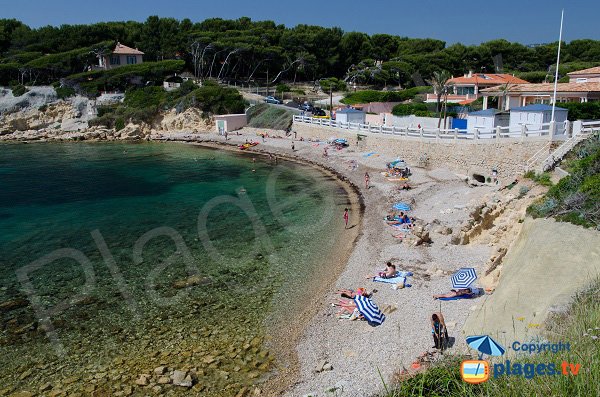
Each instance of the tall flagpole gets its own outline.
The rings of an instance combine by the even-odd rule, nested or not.
[[[555,112],[556,100],[557,90],[558,76],[560,57],[561,44],[562,40],[563,21],[564,13],[564,8],[561,13],[561,18],[559,38],[558,49],[557,60],[554,85],[553,98],[551,117],[551,121],[554,122],[555,120]]]

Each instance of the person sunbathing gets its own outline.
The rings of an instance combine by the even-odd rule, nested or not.
[[[401,188],[403,190],[409,190],[412,188],[407,184],[409,183],[404,183]]]
[[[377,291],[378,290],[372,290],[374,291],[370,293],[365,289],[367,288],[359,288],[355,290],[357,291],[350,289],[345,289],[337,290],[336,293],[338,293],[344,298],[350,299],[354,299],[355,296],[360,295],[364,296],[365,297],[371,297],[373,293]]]
[[[369,275],[365,278],[369,279],[377,277],[380,277],[385,279],[397,277],[395,276],[399,273],[398,272],[395,265],[388,261],[384,270],[375,275]]]
[[[404,223],[403,220],[403,218],[405,214],[402,212],[398,215],[395,213],[394,212],[392,215],[388,215],[385,217],[385,221],[389,224],[387,225],[396,225]]]
[[[452,289],[449,293],[443,294],[433,295],[434,300],[435,299],[444,298],[450,298],[465,295],[469,295],[473,293],[473,292],[472,288],[466,288],[464,289]]]

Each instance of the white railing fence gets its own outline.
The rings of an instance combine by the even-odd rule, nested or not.
[[[484,140],[510,138],[519,138],[524,139],[532,137],[542,137],[546,136],[553,140],[563,140],[568,138],[571,133],[571,123],[567,121],[559,123],[547,123],[541,124],[538,128],[534,129],[522,124],[518,130],[510,127],[497,127],[494,129],[481,129],[477,128],[471,131],[463,129],[422,128],[378,125],[374,124],[368,124],[345,122],[323,118],[296,115],[292,117],[294,123],[301,123],[354,131],[366,133],[391,135],[424,139],[447,140]],[[578,131],[588,127],[588,123],[582,123]],[[594,123],[600,126],[600,121]],[[574,132],[577,126],[576,124],[573,128]]]

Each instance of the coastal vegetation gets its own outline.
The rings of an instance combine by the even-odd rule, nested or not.
[[[532,204],[527,210],[528,214],[534,217],[547,217],[552,216],[558,220],[572,223],[588,227],[600,227],[600,141],[597,135],[579,144],[563,162],[562,167],[568,171],[569,175],[563,178],[555,185],[551,186],[545,196]],[[535,175],[534,180],[545,182],[549,177]]]
[[[110,52],[117,40],[129,46],[138,48],[145,53],[144,60],[153,62],[180,60],[184,69],[192,71],[197,77],[247,84],[278,84],[282,82],[315,81],[327,76],[342,79],[347,83],[371,85],[375,87],[395,86],[404,88],[420,86],[437,71],[446,70],[453,75],[461,75],[467,71],[513,73],[534,82],[553,80],[557,42],[533,46],[501,40],[492,40],[479,45],[447,44],[443,41],[432,39],[416,39],[386,34],[367,34],[359,32],[344,32],[341,28],[304,25],[289,27],[270,21],[254,21],[246,17],[233,20],[214,18],[199,22],[152,16],[143,22],[106,22],[87,25],[67,25],[32,28],[15,19],[0,19],[0,84],[7,85],[12,79],[26,85],[49,84],[62,78],[82,73],[98,63],[97,56]],[[600,52],[600,41],[585,39],[563,43],[559,78],[564,79],[567,72],[597,65]],[[96,79],[97,74],[78,76]]]
[[[383,385],[384,391],[378,397],[425,396],[470,397],[486,396],[491,397],[544,395],[553,396],[591,396],[600,394],[600,359],[597,354],[598,323],[600,322],[600,280],[596,280],[591,288],[575,297],[570,309],[562,314],[555,315],[546,322],[545,337],[552,341],[570,342],[571,350],[554,353],[547,351],[532,356],[528,355],[510,359],[512,364],[543,363],[577,363],[581,365],[580,376],[538,376],[528,379],[524,376],[508,376],[492,377],[486,382],[476,386],[462,381],[459,368],[463,357],[450,356],[422,372],[418,372],[413,375],[398,375],[393,385]]]
[[[378,102],[400,102],[414,99],[417,95],[425,93],[432,92],[432,87],[420,86],[398,91],[388,91],[366,90],[353,92],[347,95],[341,102],[348,105],[353,105],[361,103]]]
[[[126,123],[152,123],[160,112],[175,109],[179,113],[189,108],[194,107],[202,111],[206,117],[213,114],[243,113],[246,104],[241,95],[233,88],[222,87],[213,82],[207,82],[200,88],[190,80],[182,84],[180,88],[169,92],[165,91],[161,86],[150,86],[139,88],[132,88],[126,91],[124,101],[121,103],[109,106],[98,107],[98,117],[90,121],[90,125],[101,125],[119,130],[123,128]]]

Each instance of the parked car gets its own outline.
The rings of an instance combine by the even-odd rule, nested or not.
[[[314,109],[313,107],[312,114],[314,116],[318,116],[322,117],[326,116],[326,112],[323,109],[316,107]]]
[[[277,104],[281,104],[282,102],[278,99],[272,96],[268,96],[264,98],[264,100],[266,103]]]
[[[307,112],[312,112],[314,109],[313,105],[307,102],[305,102],[299,106],[298,109]]]

